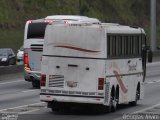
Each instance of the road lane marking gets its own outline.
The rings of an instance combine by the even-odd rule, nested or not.
[[[3,85],[12,83],[21,82],[25,82],[21,80],[17,80],[17,81],[8,82],[4,82],[0,83],[0,85]]]
[[[160,103],[156,104],[152,106],[139,110],[132,113],[130,114],[134,114],[141,113],[154,108],[158,106],[160,106]]]
[[[33,109],[35,110],[31,110],[26,112],[21,112],[18,114],[25,114],[38,111],[39,110],[41,109]]]
[[[154,108],[158,106],[160,106],[160,103],[156,104],[152,106],[144,108],[145,109],[138,110],[134,112],[130,113],[126,113],[127,114],[134,115],[140,113],[142,113],[146,111]],[[122,117],[115,118],[114,120],[123,120],[123,115],[125,115],[125,113],[122,115]]]
[[[153,81],[145,82],[145,84],[151,84],[156,83],[160,83],[160,80],[155,80]]]
[[[33,89],[35,90],[30,90],[20,91],[24,93],[35,91],[38,91],[38,89]]]
[[[4,112],[8,110],[14,110],[20,108],[32,106],[37,105],[42,105],[46,103],[44,102],[38,102],[40,103],[36,103],[24,105],[10,108],[0,109],[0,112]]]

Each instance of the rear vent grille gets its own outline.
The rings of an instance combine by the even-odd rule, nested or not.
[[[64,76],[60,75],[49,75],[49,87],[56,87],[63,88],[64,86]]]
[[[32,44],[31,47],[32,52],[33,51],[42,52],[43,50],[43,44]]]

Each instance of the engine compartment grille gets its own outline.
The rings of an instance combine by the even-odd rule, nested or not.
[[[49,87],[58,87],[63,88],[64,86],[64,76],[60,75],[49,75]]]

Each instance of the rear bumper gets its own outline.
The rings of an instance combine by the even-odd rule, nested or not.
[[[102,96],[82,96],[78,95],[80,96],[74,95],[68,95],[56,94],[40,93],[40,100],[46,102],[50,102],[54,101],[59,102],[66,102],[70,103],[69,102],[76,103],[80,103],[95,104],[104,104],[104,97]]]
[[[24,79],[27,81],[32,82],[33,80],[36,81],[40,81],[41,75],[42,74],[38,71],[33,71],[25,70],[24,68]]]

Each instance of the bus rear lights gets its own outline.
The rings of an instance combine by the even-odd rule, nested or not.
[[[31,24],[32,22],[32,20],[28,20],[28,23]]]
[[[45,23],[52,24],[53,22],[53,20],[46,20],[48,19],[44,20]]]
[[[25,70],[30,71],[31,69],[29,65],[29,62],[28,53],[24,53],[24,58]]]
[[[40,84],[41,86],[45,86],[46,84],[46,76],[47,75],[43,74],[41,76]]]
[[[31,69],[29,65],[25,65],[24,69],[27,71],[31,71]]]
[[[28,53],[24,53],[24,64],[29,64]]]
[[[106,79],[102,78],[98,78],[98,90],[103,90],[104,88],[104,80]]]

